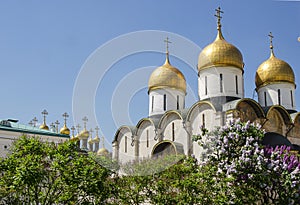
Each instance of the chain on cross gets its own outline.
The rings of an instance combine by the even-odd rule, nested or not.
[[[168,37],[165,37],[167,38],[163,41],[166,43],[166,52],[169,53],[169,43],[173,43],[171,42],[170,42]]]
[[[224,13],[219,6],[216,10],[215,8],[216,14],[213,16],[217,17],[218,23],[219,28],[221,25],[221,18],[223,17],[220,15]]]
[[[273,37],[272,33],[271,31],[268,35],[270,38],[270,49],[273,50],[273,41],[274,35]]]

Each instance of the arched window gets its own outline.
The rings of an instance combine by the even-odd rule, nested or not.
[[[264,100],[265,108],[267,105],[267,96],[265,91],[264,93]]]
[[[294,107],[293,97],[293,93],[291,89],[290,93],[291,99],[291,106]]]
[[[166,111],[166,102],[167,98],[166,100],[166,94],[164,94],[164,98],[163,103],[164,111]]]
[[[179,95],[177,95],[177,110],[179,110]]]
[[[236,89],[236,94],[238,94],[238,76],[236,74],[235,79],[235,84],[236,86],[235,85]]]
[[[172,141],[175,141],[175,125],[173,121],[172,126]]]
[[[205,76],[205,95],[209,94],[208,93],[207,84],[207,76]]]
[[[149,145],[149,130],[147,130],[146,133],[146,146],[148,149]]]
[[[205,124],[205,114],[202,114],[202,126],[204,129],[206,125]]]
[[[151,109],[153,113],[154,105],[154,96],[152,96],[152,102]]]
[[[224,75],[220,74],[220,83],[219,81],[220,85],[220,92],[223,93],[223,76]]]
[[[124,152],[127,153],[127,136],[125,136],[125,143],[124,144],[125,146],[124,149],[125,147]]]
[[[279,88],[278,91],[278,104],[281,105],[281,92]]]

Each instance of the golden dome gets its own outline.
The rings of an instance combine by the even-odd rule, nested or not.
[[[79,135],[77,134],[76,136],[72,136],[71,139],[73,141],[78,141],[79,139]]]
[[[40,128],[39,126],[40,129],[49,130],[49,128],[44,122],[41,126],[40,124]]]
[[[78,139],[87,139],[89,136],[89,130],[88,132],[85,128],[84,130],[80,132],[78,137],[80,138]]]
[[[94,140],[92,138],[88,140],[89,145],[90,144],[93,144],[94,142]]]
[[[95,139],[94,137],[94,142],[100,142],[100,138],[96,135]]]
[[[214,42],[210,44],[203,49],[199,55],[198,62],[198,71],[200,71],[207,68],[214,67],[229,66],[238,68],[242,70],[244,66],[243,59],[241,52],[234,46],[226,41],[223,36],[221,31],[221,27],[219,24],[218,29],[218,34]]]
[[[168,51],[166,55],[166,60],[164,64],[153,71],[149,79],[148,86],[148,92],[152,91],[152,90],[164,88],[172,88],[180,90],[186,93],[186,81],[184,75],[176,68],[171,65],[169,61],[169,56]]]
[[[64,125],[60,130],[60,134],[70,135],[70,132],[69,127],[68,129],[66,125]]]
[[[102,156],[108,156],[109,155],[109,151],[105,148],[102,148],[97,151],[97,155]]]
[[[290,65],[284,61],[280,59],[276,58],[273,52],[273,47],[271,47],[271,53],[270,58],[261,64],[258,68],[256,72],[255,82],[256,86],[257,89],[265,85],[273,83],[284,82],[295,84],[295,78],[294,73]]]

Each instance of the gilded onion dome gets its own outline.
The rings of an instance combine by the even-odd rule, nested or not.
[[[101,142],[100,141],[100,139],[97,134],[95,138],[94,137],[94,142],[97,143]]]
[[[176,68],[170,64],[169,59],[169,54],[167,50],[166,56],[166,60],[164,64],[153,71],[149,79],[148,86],[148,93],[154,90],[164,88],[172,88],[180,90],[186,93],[186,81],[184,75]]]
[[[78,139],[85,139],[89,138],[89,131],[88,131],[85,129],[80,132],[78,137],[80,138]]]
[[[272,40],[273,37],[270,32],[271,42],[270,48],[271,50],[271,54],[268,60],[264,61],[258,68],[256,72],[255,82],[256,86],[257,89],[263,86],[274,83],[278,83],[285,82],[293,84],[295,84],[295,78],[293,70],[289,64],[282,60],[275,57],[273,49]]]
[[[70,135],[70,131],[68,127],[65,125],[60,129],[60,134]]]
[[[39,126],[40,129],[49,130],[49,128],[44,122],[41,126],[40,124],[40,128]]]
[[[227,42],[224,38],[222,34],[221,27],[220,19],[221,19],[220,13],[223,13],[220,9],[219,7],[216,11],[217,11],[217,15],[214,16],[218,17],[218,33],[216,38],[215,41],[204,48],[199,55],[198,62],[198,71],[200,71],[207,68],[214,67],[229,66],[238,68],[242,70],[244,66],[243,59],[241,52],[233,45]]]
[[[109,151],[105,148],[104,147],[102,148],[97,151],[97,155],[102,156],[108,156],[109,155]]]

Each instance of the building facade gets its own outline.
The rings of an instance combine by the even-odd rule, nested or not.
[[[293,144],[300,144],[300,113],[296,111],[295,92],[296,86],[294,72],[289,64],[275,56],[273,48],[272,36],[270,32],[270,57],[257,68],[255,80],[258,102],[252,99],[244,97],[244,65],[242,53],[233,45],[227,42],[222,35],[220,9],[217,9],[217,35],[215,40],[201,51],[198,60],[198,93],[200,101],[195,102],[190,108],[185,108],[186,82],[185,78],[181,71],[170,63],[167,38],[167,47],[165,63],[154,70],[149,79],[148,85],[149,105],[149,116],[141,120],[134,126],[123,125],[117,130],[112,144],[113,148],[112,157],[122,163],[150,158],[169,153],[189,155],[193,154],[200,159],[204,152],[197,142],[192,142],[192,136],[201,134],[201,128],[204,127],[210,131],[218,127],[225,125],[228,120],[235,119],[259,123],[267,133],[275,133],[287,139]]]

